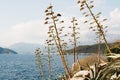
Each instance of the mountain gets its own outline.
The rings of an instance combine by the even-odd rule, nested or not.
[[[0,54],[16,54],[18,53],[10,49],[6,48],[4,48],[0,47]]]
[[[41,48],[39,49],[43,52],[45,52],[45,46],[40,44],[24,43],[17,43],[12,45],[8,48],[13,50],[20,54],[34,54],[36,48]],[[77,47],[78,54],[79,53],[97,53],[98,49],[98,44],[95,44],[91,45],[81,45]],[[103,42],[101,45],[101,52],[104,53],[106,49],[105,45]],[[67,53],[73,53],[73,49],[70,49],[65,51],[69,52]],[[116,43],[109,43],[110,46],[114,46],[112,45]],[[113,49],[112,51],[114,52]],[[116,44],[118,44],[117,42]]]
[[[14,50],[20,54],[33,54],[34,53],[36,48],[40,48],[42,52],[44,49],[44,45],[38,44],[26,43],[20,42],[22,43],[17,43],[10,46],[9,48],[13,50]]]
[[[95,44],[91,45],[82,45],[77,47],[77,49],[78,53],[97,53],[98,51],[98,44]],[[120,40],[118,40],[114,42],[108,44],[110,47],[111,52],[114,53],[119,53],[120,55]],[[102,43],[101,46],[101,52],[103,53],[108,52],[106,49],[105,43]],[[74,50],[72,49],[66,50],[68,53],[73,53]]]
[[[82,45],[77,47],[78,54],[79,53],[97,53],[98,49],[98,44],[95,44],[91,45]],[[101,52],[103,53],[104,52],[106,48],[104,43],[102,43],[101,46]],[[68,53],[73,53],[73,49],[69,49],[71,50],[67,50]],[[109,43],[109,45],[110,45],[110,44]]]

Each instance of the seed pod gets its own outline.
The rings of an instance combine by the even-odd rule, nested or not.
[[[87,0],[82,0],[82,3],[85,3],[86,1]]]
[[[48,21],[47,21],[43,24],[48,24]]]
[[[53,16],[50,18],[54,19],[58,17],[57,16]]]
[[[78,5],[80,2],[81,1],[77,1]]]
[[[50,6],[46,9],[50,9],[54,6]]]
[[[81,11],[85,8],[81,7],[80,10]]]
[[[57,16],[61,16],[62,15],[58,13]]]
[[[48,20],[49,18],[50,17],[46,17],[45,20]]]
[[[88,7],[92,8],[95,6],[91,5]]]
[[[45,13],[49,11],[47,10],[45,10]]]

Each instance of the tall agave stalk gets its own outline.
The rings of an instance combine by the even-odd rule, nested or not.
[[[46,15],[46,19],[44,20],[46,20],[45,24],[51,24],[49,27],[49,29],[52,29],[55,36],[52,36],[57,46],[59,54],[61,58],[65,71],[68,78],[69,80],[71,76],[70,73],[70,72],[67,65],[64,57],[64,53],[62,47],[61,41],[58,30],[58,25],[56,24],[60,22],[61,23],[65,22],[64,21],[60,21],[59,18],[60,16],[61,18],[61,14],[57,13],[59,14],[55,14],[53,11],[53,6],[50,5],[45,11]],[[50,21],[49,22],[49,20],[50,20]]]
[[[98,19],[100,16],[101,12],[100,12],[96,16],[93,12],[92,9],[95,6],[91,4],[94,2],[93,0],[89,0],[88,2],[87,0],[79,0],[77,2],[80,5],[80,11],[84,10],[84,9],[87,9],[87,12],[83,12],[83,14],[85,17],[92,17],[92,19],[91,20],[86,21],[84,23],[87,23],[87,22],[92,21],[92,22],[89,23],[90,25],[95,24],[95,26],[90,27],[90,29],[92,29],[93,31],[97,31],[97,33],[102,36],[103,39],[105,43],[106,47],[109,52],[109,54],[111,54],[111,50],[110,50],[110,47],[108,45],[107,39],[106,40],[105,31],[104,30],[106,28],[105,26],[101,25],[101,21]],[[106,19],[103,19],[102,22],[106,21]],[[96,28],[96,30],[92,28]],[[93,21],[92,20],[93,20]]]
[[[98,63],[100,63],[101,57],[101,35],[100,34],[96,34],[96,39],[95,39],[98,44],[98,51],[95,53],[98,53]]]
[[[46,80],[46,78],[44,74],[44,70],[42,60],[41,56],[41,52],[39,48],[35,50],[35,55],[38,67],[38,68],[40,72],[40,80]]]
[[[52,72],[51,65],[51,61],[50,50],[50,46],[49,42],[47,42],[47,46],[48,52],[47,50],[48,54],[48,64],[49,76],[49,80],[52,80]]]
[[[71,36],[73,39],[74,52],[74,64],[76,61],[76,59],[79,65],[79,59],[77,49],[77,43],[78,41],[77,40],[81,37],[77,37],[77,35],[81,33],[77,32],[77,29],[79,29],[78,26],[77,19],[76,21],[75,17],[73,17],[71,22],[72,24],[72,26],[68,28],[72,28],[72,31]],[[71,42],[73,41],[71,40],[70,40]],[[70,34],[70,33],[69,32],[69,34]]]
[[[100,63],[101,57],[101,37],[102,36],[98,35],[98,63]]]
[[[63,52],[65,53],[65,57],[68,68],[69,68],[68,55],[69,55],[67,51],[66,53],[66,51],[68,47],[66,42],[62,42]]]

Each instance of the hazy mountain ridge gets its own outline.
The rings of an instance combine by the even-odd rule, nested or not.
[[[79,53],[97,53],[98,51],[98,44],[95,44],[91,45],[82,45],[77,47],[78,54]],[[107,44],[109,45],[112,52],[115,53],[120,53],[120,41],[117,41],[115,42]],[[106,52],[106,48],[105,43],[102,43],[101,46],[101,52],[104,53]],[[67,50],[68,53],[73,53],[74,50],[72,49]]]
[[[0,47],[0,54],[17,54],[17,52],[13,50],[6,48],[4,48]]]
[[[33,54],[34,53],[36,48],[40,48],[42,52],[44,49],[44,45],[31,43],[17,43],[15,44],[14,44],[9,47],[10,49],[14,50],[20,54]]]
[[[20,54],[34,54],[36,48],[40,48],[40,49],[44,54],[46,52],[45,47],[45,45],[30,43],[17,43],[12,45],[8,48],[13,50]],[[95,44],[91,45],[81,45],[77,47],[78,54],[79,53],[97,53],[98,51],[98,44]],[[104,43],[102,43],[101,46],[101,52],[104,53],[106,48]],[[73,49],[70,49],[65,51],[69,52],[67,53],[73,53]],[[110,46],[116,43],[109,43]]]
[[[79,53],[97,53],[98,51],[98,44],[95,44],[91,45],[81,45],[77,47],[78,54]],[[101,46],[101,52],[103,53],[104,52],[106,48],[104,43],[102,43]],[[73,53],[74,50],[72,49],[66,51],[69,53]],[[110,44],[109,43],[109,45],[110,45]]]

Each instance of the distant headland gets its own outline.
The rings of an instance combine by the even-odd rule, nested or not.
[[[0,54],[19,54],[15,51],[7,48],[4,48],[0,47]]]

